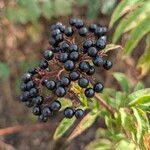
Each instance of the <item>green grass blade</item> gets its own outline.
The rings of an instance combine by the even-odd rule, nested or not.
[[[144,35],[148,33],[150,30],[150,16],[149,16],[143,20],[135,29],[131,32],[130,37],[126,43],[125,46],[125,52],[127,55],[131,54],[133,50],[141,39],[142,39]]]

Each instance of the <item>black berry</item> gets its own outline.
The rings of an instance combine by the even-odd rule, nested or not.
[[[75,65],[73,61],[71,60],[67,60],[64,65],[64,68],[68,71],[72,71],[75,67]]]
[[[84,111],[82,109],[79,109],[75,110],[75,117],[78,119],[82,118],[84,114]]]
[[[59,111],[61,107],[61,103],[57,100],[56,100],[53,102],[52,103],[50,107],[53,111]]]
[[[50,50],[46,50],[43,55],[44,55],[44,57],[47,61],[51,60],[54,56],[53,52]]]
[[[83,88],[86,88],[88,86],[89,82],[86,78],[82,77],[78,80],[78,82],[79,86]]]
[[[111,61],[107,60],[105,60],[103,65],[104,69],[108,70],[112,68],[113,64]]]
[[[98,56],[97,55],[98,51],[97,50],[95,47],[90,47],[88,50],[88,55],[92,57]]]
[[[74,115],[74,110],[72,108],[68,107],[64,110],[64,116],[67,118],[72,118]]]
[[[84,95],[88,98],[92,98],[94,95],[94,90],[91,88],[87,88],[84,93],[86,94]]]
[[[79,58],[79,53],[75,51],[71,52],[69,55],[69,59],[73,61],[77,61]]]
[[[47,81],[45,85],[46,85],[47,89],[52,90],[54,90],[56,86],[56,82],[52,80],[48,81]]]
[[[99,82],[95,84],[93,88],[95,92],[101,92],[102,91],[104,87],[102,83],[100,82]]]
[[[78,80],[80,75],[79,74],[79,73],[75,71],[71,71],[73,72],[70,72],[69,77],[72,81],[74,81]]]
[[[59,88],[58,86],[55,92],[58,97],[62,97],[66,95],[66,91],[65,88],[64,88],[60,86]]]

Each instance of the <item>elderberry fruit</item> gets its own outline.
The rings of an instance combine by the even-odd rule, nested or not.
[[[99,92],[98,93],[102,91],[104,87],[102,83],[100,82],[99,82],[95,84],[93,88],[95,92]]]
[[[82,77],[78,80],[78,82],[79,86],[83,88],[86,88],[88,86],[89,82],[86,78]]]
[[[76,118],[79,119],[83,117],[84,113],[85,112],[81,109],[79,109],[75,110],[75,114],[74,112]]]
[[[61,107],[61,103],[57,100],[56,100],[53,102],[52,103],[50,106],[50,108],[54,111],[59,111]]]
[[[47,61],[51,60],[54,56],[53,52],[50,50],[46,50],[43,55],[44,55],[44,57]]]
[[[60,53],[59,58],[58,56],[59,61],[64,63],[68,58],[68,54],[66,53]]]
[[[88,55],[92,57],[98,56],[97,55],[98,51],[97,50],[95,47],[90,47],[88,50]]]
[[[40,106],[34,106],[32,110],[32,113],[35,115],[40,115],[41,114],[41,110]]]
[[[65,35],[69,37],[72,36],[74,31],[73,31],[72,27],[69,27],[65,28],[65,32],[64,30]]]
[[[69,55],[69,59],[73,61],[77,61],[79,58],[79,53],[75,51],[71,52]]]
[[[83,48],[87,49],[91,47],[92,45],[93,47],[93,42],[90,40],[86,40],[83,44]]]
[[[34,98],[33,97],[33,102],[38,105],[41,105],[43,102],[43,97],[42,96],[38,96]]]
[[[64,111],[64,116],[67,118],[72,118],[74,115],[74,111],[71,107],[67,107]]]
[[[103,65],[104,69],[108,70],[112,68],[113,65],[111,61],[107,60],[105,60]]]
[[[22,78],[20,84],[21,93],[20,96],[20,102],[23,102],[24,105],[32,109],[33,114],[37,116],[40,121],[45,122],[53,115],[56,115],[59,110],[63,107],[63,102],[65,98],[71,101],[73,106],[64,108],[64,116],[67,118],[72,118],[74,115],[78,119],[83,117],[84,113],[80,106],[82,103],[80,102],[81,94],[83,94],[89,99],[93,98],[95,93],[99,93],[103,91],[104,85],[100,81],[95,82],[95,78],[93,77],[96,71],[96,67],[98,69],[102,66],[106,71],[112,68],[113,63],[105,58],[104,60],[105,53],[106,53],[104,49],[107,43],[107,28],[103,26],[99,26],[96,24],[91,24],[87,27],[84,23],[82,19],[72,18],[69,21],[69,26],[65,26],[60,21],[50,27],[50,31],[49,42],[50,46],[44,51],[40,62],[38,66],[29,68]]]
[[[66,95],[66,91],[65,88],[60,86],[59,88],[58,86],[55,92],[58,97],[62,97]]]
[[[48,118],[48,116],[52,115],[52,111],[50,107],[46,106],[42,109],[42,114],[43,116],[47,116]]]
[[[70,83],[70,79],[69,78],[64,76],[65,77],[62,77],[60,81],[60,85],[65,87],[69,85]]]
[[[87,88],[85,91],[85,96],[88,98],[92,98],[93,97],[95,92],[94,91],[92,88]]]
[[[70,52],[77,51],[78,51],[78,46],[75,44],[71,44],[69,47]]]
[[[89,27],[89,29],[92,33],[93,32],[97,29],[97,25],[95,24],[91,24]]]
[[[64,65],[64,68],[68,71],[72,71],[75,67],[74,62],[71,60],[67,60]]]
[[[103,66],[104,62],[102,57],[98,56],[95,57],[95,59],[94,57],[92,61],[94,65],[98,67],[99,66]]]
[[[85,27],[83,27],[79,29],[79,35],[82,36],[86,36],[88,32],[87,28]]]
[[[39,64],[39,67],[42,69],[46,69],[48,66],[48,62],[45,60],[41,60]]]
[[[70,71],[69,78],[73,81],[74,81],[78,80],[80,76],[78,72],[74,71],[72,71],[71,73]]]
[[[69,24],[72,26],[74,26],[76,23],[77,19],[76,18],[72,18],[69,20]]]
[[[79,63],[79,69],[84,72],[88,72],[90,68],[90,66],[88,62],[87,61],[83,61]]]
[[[52,90],[54,90],[56,86],[56,82],[52,80],[48,81],[47,81],[45,85],[46,85],[47,89]]]

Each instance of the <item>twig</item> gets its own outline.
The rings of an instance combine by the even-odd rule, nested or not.
[[[52,125],[53,124],[47,123],[37,123],[39,124],[27,125],[17,125],[13,127],[11,127],[0,129],[0,136],[5,135],[14,134],[15,133],[22,132],[33,131],[37,130],[46,129],[52,128],[51,124]],[[54,123],[55,124],[54,122],[53,127],[55,127]]]
[[[105,102],[106,101],[102,99],[99,94],[95,93],[95,97],[101,105],[109,111],[112,115],[113,116],[116,111],[115,108],[112,107]]]
[[[65,69],[64,68],[60,70],[57,75],[57,78],[60,79],[60,76]]]

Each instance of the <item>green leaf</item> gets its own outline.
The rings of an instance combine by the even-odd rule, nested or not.
[[[118,5],[114,11],[112,16],[111,19],[109,27],[111,28],[116,21],[124,14],[126,13],[125,9],[127,9],[128,7],[128,9],[133,6],[133,5],[139,1],[140,0],[122,0]]]
[[[142,123],[141,116],[140,116],[138,111],[136,110],[138,109],[132,108],[133,112],[134,115],[137,121],[137,129],[136,127],[137,131],[137,142],[139,143],[141,139],[142,135]]]
[[[139,90],[132,93],[128,96],[129,105],[132,106],[136,105],[145,104],[150,102],[150,88],[146,88],[146,89]]]
[[[144,86],[143,82],[139,81],[134,88],[134,91],[138,91],[139,90],[144,89],[145,86]]]
[[[68,129],[72,126],[76,119],[75,118],[74,116],[73,118],[69,119],[65,118],[61,121],[54,134],[53,139],[56,140],[63,136]]]
[[[73,84],[73,87],[72,85],[71,90],[75,92],[76,94],[80,95],[80,100],[83,106],[87,107],[88,105],[88,101],[86,97],[82,88],[77,84]]]
[[[149,16],[146,18],[134,29],[133,30],[130,35],[130,37],[128,41],[126,42],[125,46],[124,50],[125,48],[125,52],[127,55],[131,54],[131,53],[138,43],[143,37],[143,36],[149,32],[150,30],[150,25],[149,27],[150,21],[150,16]]]
[[[109,44],[107,44],[105,49],[102,50],[102,52],[106,53],[110,51],[121,49],[122,49],[121,45]]]
[[[55,15],[60,15],[61,16],[70,14],[72,10],[71,7],[72,9],[73,0],[55,0],[54,3],[54,7]]]
[[[143,135],[144,137],[145,133],[148,133],[149,123],[146,115],[145,112],[140,109],[137,108],[137,109],[133,107],[132,106],[133,113],[136,119],[137,123],[136,127],[137,133],[136,135],[137,139],[137,143],[140,144],[142,143],[144,146],[143,141]]]
[[[32,23],[36,23],[37,22],[39,17],[40,17],[40,13],[41,13],[38,5],[37,4],[36,0],[26,0],[26,4],[25,8],[27,9],[27,13],[29,18]]]
[[[120,141],[118,141],[120,142],[116,144],[116,149],[114,150],[128,150],[126,149],[132,150],[136,150],[134,149],[138,150],[136,146],[132,141],[128,141],[125,139]]]
[[[114,72],[116,73],[113,73],[114,78],[117,80],[121,87],[123,91],[125,91],[127,94],[129,92],[129,88],[128,81],[127,77],[122,73],[118,72]]]
[[[139,21],[139,19],[138,19],[141,15],[142,14],[147,13],[149,10],[150,6],[150,2],[146,3],[143,3],[145,4],[140,7],[136,9],[127,15],[127,17],[125,17],[122,19],[117,27],[113,36],[113,43],[116,43],[119,38],[124,31],[125,31],[128,26],[130,26],[130,24],[136,20]]]
[[[74,138],[79,135],[88,128],[94,123],[96,118],[97,118],[98,114],[98,113],[89,112],[85,117],[84,115],[84,117],[75,128],[74,130],[69,137],[68,140],[72,140]]]
[[[53,2],[50,0],[45,0],[43,1],[42,2],[41,7],[43,16],[47,19],[49,19],[54,15]]]
[[[92,19],[97,17],[98,14],[100,10],[101,4],[99,0],[88,0],[88,12],[87,13],[88,17]]]
[[[67,107],[71,107],[72,105],[72,103],[70,99],[64,98],[60,98],[61,104],[62,105],[61,110],[65,109]]]
[[[95,140],[91,142],[89,142],[91,143],[86,146],[86,150],[111,150],[113,145],[113,144],[110,140],[106,139],[99,139]]]
[[[149,34],[146,39],[146,47],[144,51],[144,54],[140,57],[137,68],[141,70],[141,76],[147,75],[146,74],[150,69],[150,34]]]
[[[0,61],[0,79],[4,79],[8,78],[9,74],[10,74],[10,70],[8,66],[6,66],[8,65]]]

